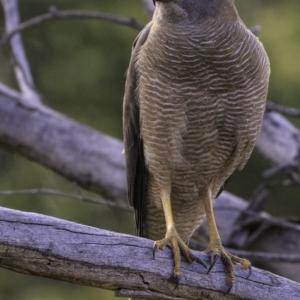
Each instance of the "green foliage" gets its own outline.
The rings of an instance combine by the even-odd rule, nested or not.
[[[24,42],[36,84],[38,89],[44,97],[46,104],[78,121],[121,139],[121,125],[122,103],[126,68],[129,60],[132,42],[138,33],[133,29],[101,21],[91,20],[66,20],[50,22],[25,31],[23,35]],[[269,99],[278,103],[298,107],[300,95],[300,64],[298,63],[300,47],[300,29],[299,14],[300,4],[298,0],[277,1],[273,0],[236,0],[241,17],[249,27],[258,24],[263,28],[259,36],[266,48],[271,61],[272,71],[270,86]],[[17,209],[42,213],[90,225],[117,231],[133,233],[133,224],[131,215],[122,212],[88,204],[75,200],[43,195],[24,195],[0,198],[0,205]],[[113,299],[112,293],[97,289],[77,286],[52,280],[21,275],[0,269],[0,299],[11,300],[109,299]],[[75,186],[45,168],[9,152],[0,151],[0,190],[13,190],[40,187],[54,188],[72,192],[76,192]],[[135,18],[144,25],[147,21],[141,0],[126,1],[122,0],[107,1],[85,0],[21,0],[20,4],[22,21],[46,12],[53,5],[60,9],[77,9],[101,11]],[[258,154],[254,154],[243,171],[235,174],[229,183],[228,190],[247,199],[262,180],[261,173],[268,165]],[[300,214],[299,192],[295,189],[277,191],[271,195],[272,199],[268,207],[269,212],[278,215],[291,215]],[[3,49],[0,52],[0,81],[16,87],[7,50]],[[2,15],[0,21],[2,32],[4,31],[4,23]]]

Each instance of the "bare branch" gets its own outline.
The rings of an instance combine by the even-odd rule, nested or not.
[[[0,208],[0,257],[1,255],[0,266],[6,268],[23,273],[57,279],[80,284],[114,290],[122,289],[119,294],[124,294],[124,289],[129,290],[140,291],[149,295],[154,293],[187,299],[285,299],[287,294],[290,300],[298,299],[300,292],[300,285],[292,281],[255,268],[248,279],[248,272],[236,266],[236,282],[229,296],[223,294],[227,289],[223,263],[219,261],[209,275],[206,271],[201,265],[182,262],[182,275],[178,287],[174,290],[174,283],[169,280],[173,265],[172,253],[170,249],[158,252],[155,260],[151,259],[153,242],[148,240],[123,234],[119,234],[53,218],[31,213],[26,213],[8,209]],[[201,252],[196,254],[208,263],[210,258]]]
[[[153,5],[153,0],[143,0],[145,9],[146,12],[150,19],[151,18],[152,18],[155,8],[154,3]]]
[[[295,126],[282,116],[278,113],[274,112],[267,112],[264,117],[263,124],[258,142],[256,146],[259,151],[269,160],[276,166],[281,166],[290,164],[296,159],[299,152],[300,147],[300,132]]]
[[[33,80],[30,69],[22,42],[21,34],[16,34],[10,41],[11,50],[14,62],[14,68],[19,87],[25,97],[27,102],[31,105],[40,105],[41,101],[39,96],[35,89],[34,81]],[[4,11],[5,16],[6,28],[6,33],[14,30],[18,27],[20,18],[18,8],[18,0],[1,0]]]
[[[5,34],[1,41],[2,45],[6,43],[17,33],[34,26],[51,21],[57,20],[76,19],[90,19],[106,21],[117,24],[126,26],[137,30],[141,30],[144,26],[136,21],[135,19],[131,18],[127,18],[119,16],[106,13],[92,11],[72,10],[67,10],[61,11],[54,7],[51,7],[48,13],[35,17],[24,22],[20,24],[16,27]]]
[[[268,101],[266,107],[267,111],[271,111],[278,112],[284,115],[292,117],[300,117],[300,109],[293,108],[284,106],[279,104],[277,104],[271,101]]]
[[[80,194],[68,193],[66,192],[53,189],[41,188],[38,188],[34,189],[16,190],[0,191],[0,196],[26,195],[27,194],[33,195],[42,194],[50,195],[55,196],[62,196],[67,198],[76,199],[89,203],[108,206],[110,207],[122,209],[123,210],[132,212],[133,210],[130,206],[122,203],[118,203],[113,201],[99,198],[90,197],[85,195],[81,193]]]
[[[5,145],[17,151],[28,158],[38,162],[46,166],[83,187],[99,193],[104,197],[114,200],[122,199],[126,199],[125,167],[122,142],[95,131],[88,127],[79,124],[45,106],[40,106],[35,108],[25,105],[22,96],[6,87],[5,89],[0,90],[0,141]]]

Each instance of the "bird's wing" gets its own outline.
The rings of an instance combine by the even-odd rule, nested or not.
[[[144,236],[143,232],[145,228],[145,220],[144,220],[146,201],[146,196],[147,170],[145,163],[143,149],[143,142],[140,133],[140,120],[138,86],[138,73],[136,65],[138,61],[139,51],[146,41],[153,23],[151,21],[140,33],[134,42],[132,52],[131,58],[128,70],[125,88],[125,92],[123,106],[123,126],[124,146],[127,172],[127,178],[128,198],[130,205],[134,207],[135,213],[135,218],[137,234],[140,236]]]

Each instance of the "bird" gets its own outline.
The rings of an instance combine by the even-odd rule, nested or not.
[[[154,252],[170,247],[173,253],[174,265],[172,277],[177,283],[181,273],[181,253],[190,264],[195,261],[205,265],[203,261],[196,256],[188,246],[190,238],[206,217],[209,236],[208,248],[204,251],[210,257],[209,271],[220,257],[224,263],[228,286],[232,286],[235,280],[234,264],[240,264],[243,269],[250,269],[252,264],[247,260],[233,255],[224,249],[216,224],[213,209],[213,201],[222,191],[225,183],[236,169],[243,169],[252,152],[260,132],[266,102],[270,72],[270,63],[264,47],[257,37],[248,29],[240,18],[233,0],[154,0],[156,8],[152,19],[139,34],[133,43],[132,52],[127,74],[123,104],[123,129],[128,195],[129,202],[134,209],[137,235],[154,240]]]

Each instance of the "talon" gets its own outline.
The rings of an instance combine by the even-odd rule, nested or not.
[[[190,257],[192,261],[196,261],[194,262],[201,264],[206,270],[207,268],[207,266],[205,262],[201,259],[192,253],[190,253]]]
[[[245,278],[248,279],[252,274],[253,269],[251,265],[250,265],[248,269],[249,269],[249,273],[247,277]]]
[[[225,251],[221,244],[210,244],[208,248],[205,252],[206,253],[210,254],[211,258],[211,264],[207,272],[207,274],[209,273],[220,257],[221,257],[222,260],[225,267],[225,272],[227,279],[227,283],[229,286],[228,290],[227,290],[226,294],[230,293],[231,290],[235,281],[234,267],[234,263],[235,264],[239,263],[243,269],[249,269],[249,274],[247,278],[251,277],[252,270],[250,262],[247,260],[234,255]]]
[[[154,243],[153,248],[152,252],[153,250],[153,260],[155,260],[155,255],[157,250],[157,246],[156,243]]]
[[[219,260],[220,256],[219,254],[216,254],[212,256],[211,259],[211,263],[207,272],[208,275],[212,269],[218,260]]]
[[[175,275],[171,276],[170,280],[171,278],[171,280],[175,285],[174,290],[176,290],[179,284],[179,282],[180,276],[178,275]]]
[[[232,289],[233,285],[233,283],[229,283],[228,286],[228,287],[224,295],[228,295]]]

